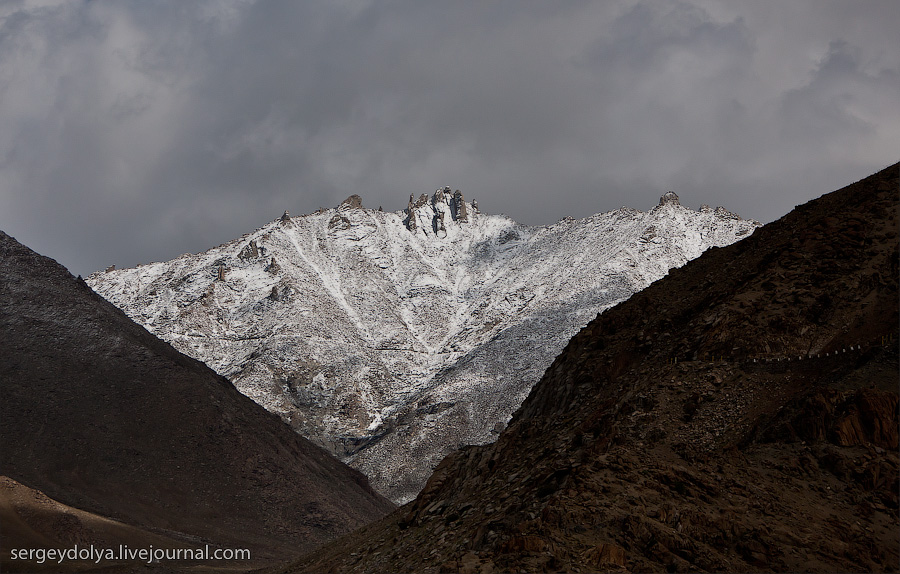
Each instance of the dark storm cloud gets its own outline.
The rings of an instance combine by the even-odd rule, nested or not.
[[[252,230],[288,210],[307,213],[358,192],[367,206],[401,209],[410,193],[427,193],[442,184],[460,188],[489,212],[504,212],[525,223],[549,223],[565,215],[581,217],[623,205],[647,210],[666,189],[676,189],[687,205],[714,204],[768,222],[800,203],[856,180],[896,160],[900,142],[900,45],[894,32],[900,23],[895,3],[756,3],[745,7],[713,1],[588,3],[526,2],[222,2],[23,2],[0,6],[0,228],[79,272],[171,258],[184,251],[199,251]]]

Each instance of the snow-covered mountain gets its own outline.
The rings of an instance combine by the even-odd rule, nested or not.
[[[301,434],[326,447],[369,476],[374,486],[397,503],[413,499],[439,460],[458,446],[492,441],[567,341],[597,314],[623,300],[709,248],[726,245],[751,234],[760,223],[743,219],[721,208],[686,209],[670,191],[648,213],[624,208],[578,220],[567,218],[549,226],[523,226],[504,216],[484,214],[447,187],[411,200],[406,210],[394,213],[363,208],[359,196],[351,196],[338,207],[298,217],[283,216],[252,233],[198,255],[186,254],[172,261],[92,274],[87,281],[95,290],[180,351],[204,361],[264,407],[282,416]]]

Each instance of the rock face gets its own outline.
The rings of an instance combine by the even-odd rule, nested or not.
[[[251,240],[246,247],[239,252],[238,258],[244,260],[255,259],[260,256],[260,252],[258,248],[257,244],[255,240]]]
[[[413,498],[440,459],[459,446],[493,441],[534,384],[570,338],[593,317],[707,250],[751,235],[758,223],[672,205],[646,213],[625,208],[579,220],[568,219],[547,227],[527,227],[502,216],[478,214],[447,186],[411,201],[404,213],[342,207],[291,219],[290,226],[276,221],[231,243],[171,261],[90,276],[88,284],[156,334],[230,378],[246,394],[280,416],[300,432],[364,472],[380,491],[401,503]],[[217,261],[229,267],[224,280],[214,282],[209,270]],[[254,244],[261,257],[240,257]],[[267,265],[269,256],[278,260],[277,268]]]
[[[353,194],[346,199],[341,203],[339,207],[350,208],[354,208],[359,209],[363,207],[361,198],[359,195]]]
[[[676,205],[680,205],[679,196],[672,191],[667,191],[660,199],[658,205],[662,206],[668,204]]]
[[[404,221],[404,224],[408,230],[414,233],[416,232],[417,227],[415,210],[415,206],[413,200],[413,196],[411,193],[409,200],[407,208],[405,212],[406,213],[406,217]]]
[[[664,572],[896,572],[900,566],[898,554],[900,467],[898,448],[898,251],[898,164],[864,180],[799,207],[781,219],[759,229],[748,240],[709,251],[587,324],[556,358],[495,443],[464,448],[442,460],[415,501],[389,516],[276,572],[590,572],[603,571]]]
[[[461,223],[468,223],[468,214],[466,204],[463,195],[459,189],[454,192],[453,204],[454,210],[453,215],[455,220]]]
[[[414,233],[426,222],[437,238],[445,238],[447,231],[445,222],[465,223],[469,221],[467,208],[462,193],[458,190],[451,194],[449,185],[436,190],[430,200],[424,194],[414,203],[412,194],[405,213],[406,217],[405,222],[406,228]]]
[[[251,549],[255,559],[290,556],[389,512],[393,506],[370,488],[364,476],[310,443],[238,391],[227,380],[150,334],[50,259],[37,255],[0,231],[0,442],[3,446],[0,473],[92,516],[113,517],[124,526],[113,530],[157,534],[139,539],[146,543],[165,536],[195,546],[205,541],[222,547]],[[47,526],[26,521],[4,523],[4,544],[16,535]],[[63,511],[52,513],[51,520],[71,521],[74,514]],[[8,547],[3,548],[3,560],[9,558]],[[106,547],[114,546],[115,539],[106,539]]]

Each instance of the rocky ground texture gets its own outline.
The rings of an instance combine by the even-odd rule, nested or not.
[[[416,500],[386,517],[276,572],[536,572],[659,571],[893,572],[898,570],[898,338],[898,164],[875,175],[799,207],[741,242],[708,252],[595,319],[568,343],[494,444],[464,448],[444,459]]]

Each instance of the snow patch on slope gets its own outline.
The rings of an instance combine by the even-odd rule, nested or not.
[[[411,198],[407,210],[391,213],[365,209],[348,199],[337,208],[298,217],[284,217],[238,239],[197,255],[187,254],[169,262],[92,274],[87,281],[94,289],[160,337],[228,377],[244,393],[369,476],[374,486],[398,503],[412,499],[441,458],[459,446],[492,441],[567,341],[595,316],[713,246],[724,246],[752,233],[759,223],[742,219],[721,208],[691,210],[670,199],[646,212],[625,208],[577,220],[568,218],[549,226],[525,227],[504,216],[484,214],[445,187],[430,197]]]

